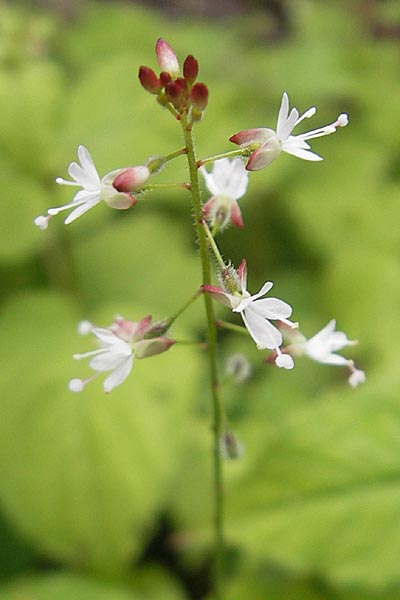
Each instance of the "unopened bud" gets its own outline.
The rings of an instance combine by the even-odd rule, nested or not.
[[[248,380],[251,375],[251,366],[249,362],[246,357],[242,354],[237,353],[230,356],[227,361],[225,370],[227,375],[232,377],[239,383],[243,383]]]
[[[204,111],[208,103],[208,89],[206,85],[202,83],[196,83],[193,87],[190,94],[190,100],[193,108],[200,112]]]
[[[158,63],[162,71],[166,71],[168,73],[173,77],[177,77],[179,73],[179,64],[175,53],[171,47],[166,41],[161,38],[160,37],[157,41],[155,49]]]
[[[160,80],[163,87],[166,87],[167,84],[173,81],[171,75],[167,72],[164,71],[160,73]]]
[[[188,86],[188,84],[185,78],[179,77],[175,80],[175,81],[177,85],[181,88],[182,92],[183,95],[187,96]]]
[[[223,458],[230,460],[238,459],[242,457],[244,452],[243,444],[235,438],[232,432],[228,431],[220,438],[220,452]]]
[[[178,111],[182,108],[183,104],[183,94],[182,87],[178,83],[174,82],[169,82],[166,87],[166,94],[168,99]]]
[[[220,270],[219,274],[219,278],[221,282],[222,286],[227,293],[233,294],[240,293],[241,291],[239,278],[237,272],[233,266],[230,263]]]
[[[183,66],[183,75],[190,85],[196,80],[198,73],[198,62],[192,55],[188,55],[185,60]]]
[[[166,320],[160,321],[153,323],[146,333],[146,338],[153,338],[157,337],[162,336],[167,332],[170,326],[170,322],[167,318]]]
[[[150,169],[146,166],[137,166],[133,167],[130,167],[123,170],[116,176],[113,182],[113,187],[120,192],[132,192],[140,190],[143,186],[148,180],[150,176]]]
[[[162,353],[168,350],[176,341],[172,339],[167,337],[160,337],[149,339],[144,339],[139,341],[135,343],[135,355],[138,359],[147,357]]]
[[[139,70],[139,78],[140,82],[144,89],[153,94],[157,94],[162,90],[162,85],[160,80],[152,69],[148,67],[141,66]]]

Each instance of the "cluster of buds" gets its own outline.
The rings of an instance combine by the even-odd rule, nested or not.
[[[143,88],[156,96],[159,103],[164,106],[168,106],[173,109],[178,120],[182,114],[190,115],[192,122],[201,120],[204,111],[208,102],[208,88],[204,83],[196,82],[198,71],[198,62],[192,55],[188,55],[183,64],[183,70],[181,74],[179,63],[175,53],[167,42],[159,37],[155,48],[158,64],[161,70],[159,76],[149,67],[141,66],[139,70],[139,79]]]

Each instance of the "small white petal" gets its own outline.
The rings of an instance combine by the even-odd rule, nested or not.
[[[110,392],[116,387],[122,383],[128,376],[132,370],[133,362],[133,356],[130,356],[123,361],[118,368],[113,371],[105,380],[103,384],[103,388],[106,393]]]
[[[275,327],[267,320],[261,316],[250,307],[241,313],[245,325],[254,341],[255,341],[259,349],[275,349],[282,344],[282,336],[279,330]]]
[[[288,304],[280,299],[274,298],[265,298],[267,299],[257,300],[253,303],[253,309],[265,318],[281,320],[286,319],[292,314],[292,307]]]
[[[284,144],[282,147],[282,150],[287,153],[295,156],[304,160],[315,162],[324,160],[323,158],[317,154],[308,150],[304,150],[298,145],[292,143],[288,144]]]
[[[67,225],[74,221],[96,205],[100,202],[101,198],[96,193],[96,197],[86,203],[81,205],[70,213],[70,215],[65,219],[64,223]]]

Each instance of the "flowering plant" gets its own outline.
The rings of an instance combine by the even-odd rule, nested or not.
[[[197,81],[199,69],[197,60],[191,55],[186,56],[181,70],[176,54],[165,40],[159,39],[155,45],[159,73],[146,66],[139,67],[139,82],[173,118],[181,130],[184,146],[164,156],[151,156],[140,165],[115,169],[100,177],[89,152],[83,145],[78,148],[79,164],[73,161],[67,169],[72,180],[56,179],[58,184],[81,188],[69,203],[48,209],[47,214],[36,217],[35,224],[42,230],[46,229],[52,217],[65,210],[71,211],[65,220],[67,226],[103,200],[111,208],[127,210],[136,207],[143,191],[150,191],[169,186],[152,182],[163,167],[179,157],[186,157],[190,181],[171,183],[170,187],[186,190],[190,193],[195,236],[199,251],[200,273],[198,287],[176,312],[163,320],[153,323],[149,315],[135,322],[117,316],[110,327],[93,327],[88,321],[78,327],[81,333],[92,333],[99,348],[73,356],[78,360],[88,358],[90,368],[96,373],[87,379],[73,378],[69,384],[69,390],[81,393],[86,385],[102,373],[107,373],[102,385],[105,392],[110,392],[122,384],[130,374],[135,360],[159,354],[180,343],[169,335],[171,326],[189,306],[201,297],[204,304],[206,331],[202,345],[206,352],[210,377],[210,395],[212,400],[213,426],[215,513],[215,599],[223,599],[223,459],[240,457],[242,448],[231,429],[223,402],[218,350],[217,327],[248,335],[255,343],[258,350],[270,352],[264,359],[289,372],[295,367],[294,358],[303,354],[320,363],[346,366],[350,372],[350,384],[354,386],[365,381],[365,374],[350,361],[335,353],[339,349],[353,344],[343,333],[334,331],[336,321],[331,321],[323,330],[308,340],[297,331],[297,323],[291,322],[292,306],[276,297],[264,297],[274,285],[269,280],[252,296],[247,289],[247,267],[244,259],[237,269],[222,254],[216,238],[229,224],[243,228],[244,222],[238,202],[246,193],[250,172],[266,168],[283,152],[310,161],[321,161],[321,157],[310,150],[308,140],[331,134],[348,123],[347,115],[342,114],[331,124],[303,134],[291,135],[296,126],[316,113],[314,106],[300,116],[297,109],[289,110],[289,96],[284,92],[279,111],[276,131],[266,128],[246,129],[229,137],[240,148],[201,159],[197,158],[192,130],[202,122],[208,104],[209,94],[207,85]],[[232,313],[239,313],[245,326],[216,319],[214,300],[228,307]],[[203,201],[200,173],[211,197]],[[250,369],[240,369],[246,376],[250,376]],[[208,162],[213,165],[211,172],[207,168]]]

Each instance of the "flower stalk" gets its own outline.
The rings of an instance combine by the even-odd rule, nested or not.
[[[211,297],[207,294],[203,294],[207,325],[207,336],[208,358],[210,373],[213,410],[213,437],[214,495],[215,564],[214,568],[215,586],[215,600],[222,600],[222,576],[224,541],[223,536],[224,502],[222,459],[220,448],[220,440],[223,435],[225,416],[220,391],[220,381],[217,360],[217,337],[215,312]],[[182,115],[181,121],[186,148],[191,187],[192,205],[194,217],[194,225],[198,241],[203,283],[211,286],[211,268],[207,237],[203,225],[203,217],[197,165],[192,131],[187,120],[186,115]]]

